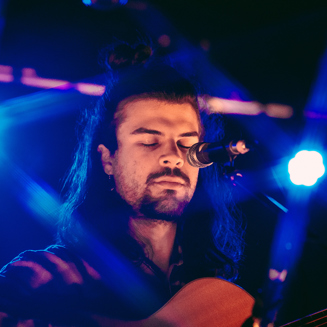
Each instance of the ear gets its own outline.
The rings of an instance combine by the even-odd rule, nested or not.
[[[112,158],[109,149],[107,148],[102,144],[100,144],[97,149],[98,152],[101,153],[101,159],[104,172],[108,175],[113,175]]]

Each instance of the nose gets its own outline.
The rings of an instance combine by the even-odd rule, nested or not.
[[[160,157],[159,162],[162,167],[175,168],[179,168],[183,167],[184,164],[184,160],[178,147],[176,144],[171,144]]]

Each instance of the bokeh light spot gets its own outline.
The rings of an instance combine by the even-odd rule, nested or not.
[[[171,41],[170,37],[167,35],[162,35],[158,38],[158,42],[160,46],[164,47],[168,47],[170,45]]]

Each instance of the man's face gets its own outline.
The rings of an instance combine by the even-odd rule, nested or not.
[[[161,214],[166,219],[174,219],[173,217],[180,216],[187,204],[191,200],[197,183],[198,169],[189,165],[186,159],[186,155],[188,148],[199,141],[199,122],[194,108],[188,103],[178,104],[152,99],[139,99],[126,104],[123,110],[124,119],[117,129],[118,148],[112,157],[112,170],[118,192],[125,201],[132,206],[137,215],[143,215],[149,218],[160,218]]]

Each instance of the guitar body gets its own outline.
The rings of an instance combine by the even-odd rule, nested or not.
[[[96,317],[96,319],[101,326],[128,327],[208,327],[212,326],[219,327],[241,327],[245,320],[251,316],[254,300],[246,291],[232,283],[218,278],[203,278],[191,282],[185,286],[158,311],[146,319],[138,321],[122,321],[114,320],[102,317]]]

